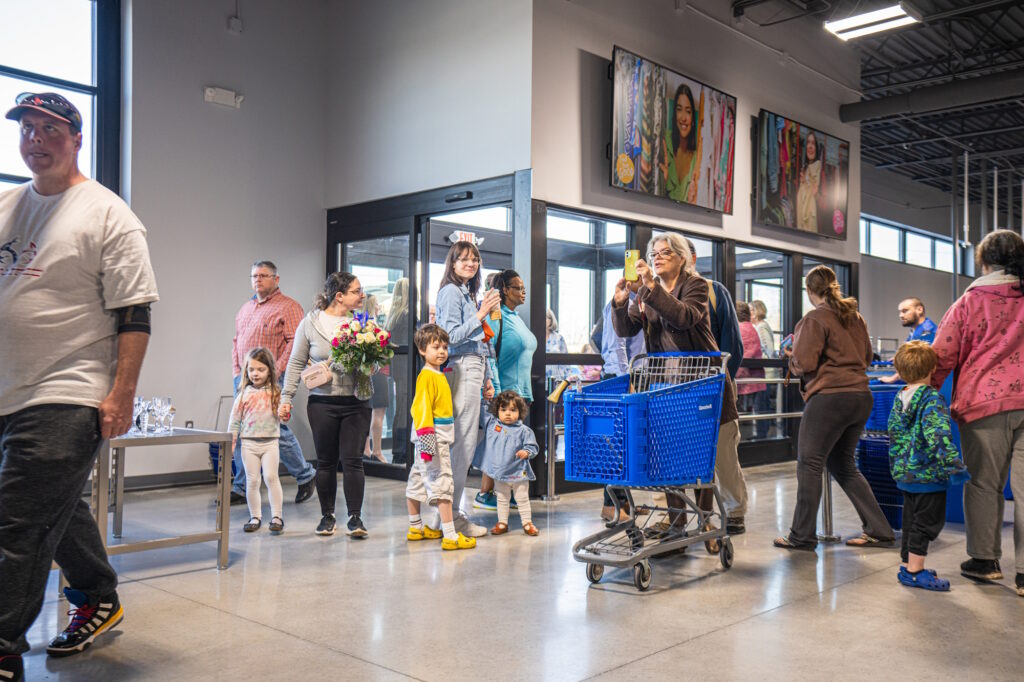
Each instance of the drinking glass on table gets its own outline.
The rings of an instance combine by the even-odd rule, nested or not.
[[[164,431],[162,422],[167,410],[167,405],[162,397],[153,397],[151,401],[154,419],[154,424],[153,433],[160,433]]]

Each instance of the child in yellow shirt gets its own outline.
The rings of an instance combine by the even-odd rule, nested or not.
[[[407,535],[409,542],[442,537],[442,550],[470,549],[476,546],[476,540],[455,531],[452,509],[454,486],[450,452],[450,447],[454,441],[453,409],[451,390],[440,369],[448,357],[448,333],[436,324],[426,324],[415,332],[414,342],[418,351],[424,359],[425,365],[418,376],[411,411],[420,456],[416,458],[410,472],[406,494],[410,525]],[[423,501],[437,507],[442,521],[442,530],[438,531],[425,526],[420,515]]]

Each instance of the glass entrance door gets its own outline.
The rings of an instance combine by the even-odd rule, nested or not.
[[[397,349],[390,365],[373,375],[372,419],[369,440],[362,445],[364,456],[381,464],[405,468],[409,458],[409,409],[412,389],[411,334],[410,316],[413,293],[410,286],[411,236],[407,231],[403,234],[393,234],[341,243],[339,269],[346,270],[357,276],[366,295],[364,310],[377,320],[378,325],[390,332],[392,343]]]
[[[373,376],[374,396],[372,400],[373,413],[369,441],[361,445],[367,474],[403,479],[412,460],[410,407],[415,388],[415,377],[422,364],[413,344],[415,328],[433,319],[433,309],[443,275],[445,258],[452,243],[452,236],[472,232],[478,240],[483,260],[482,273],[484,277],[493,272],[512,267],[513,256],[510,206],[504,204],[460,212],[442,213],[365,223],[340,223],[329,231],[327,270],[346,270],[357,276],[366,295],[366,312],[376,317],[378,324],[390,332],[396,353],[390,365]]]

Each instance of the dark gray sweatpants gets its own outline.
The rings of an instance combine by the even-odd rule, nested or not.
[[[101,444],[97,409],[72,405],[43,405],[28,408],[0,417],[0,655],[23,653],[29,649],[25,635],[40,611],[52,561],[56,560],[72,587],[86,594],[91,604],[114,592],[117,585],[117,575],[110,565],[96,523],[82,494]]]
[[[871,411],[873,402],[869,391],[812,395],[805,406],[799,430],[797,478],[798,486],[797,499],[789,540],[799,544],[813,544],[817,542],[816,533],[817,516],[822,493],[823,471],[826,466],[852,503],[859,516],[865,533],[880,540],[894,540],[894,531],[886,520],[866,480],[856,467],[855,458],[856,446]]]

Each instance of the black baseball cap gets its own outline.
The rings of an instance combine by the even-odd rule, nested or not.
[[[71,125],[77,132],[81,132],[82,126],[82,117],[77,108],[61,95],[52,92],[36,93],[25,92],[18,95],[15,100],[16,105],[6,113],[6,118],[12,120],[20,120],[22,114],[28,110],[35,110],[59,119]]]

